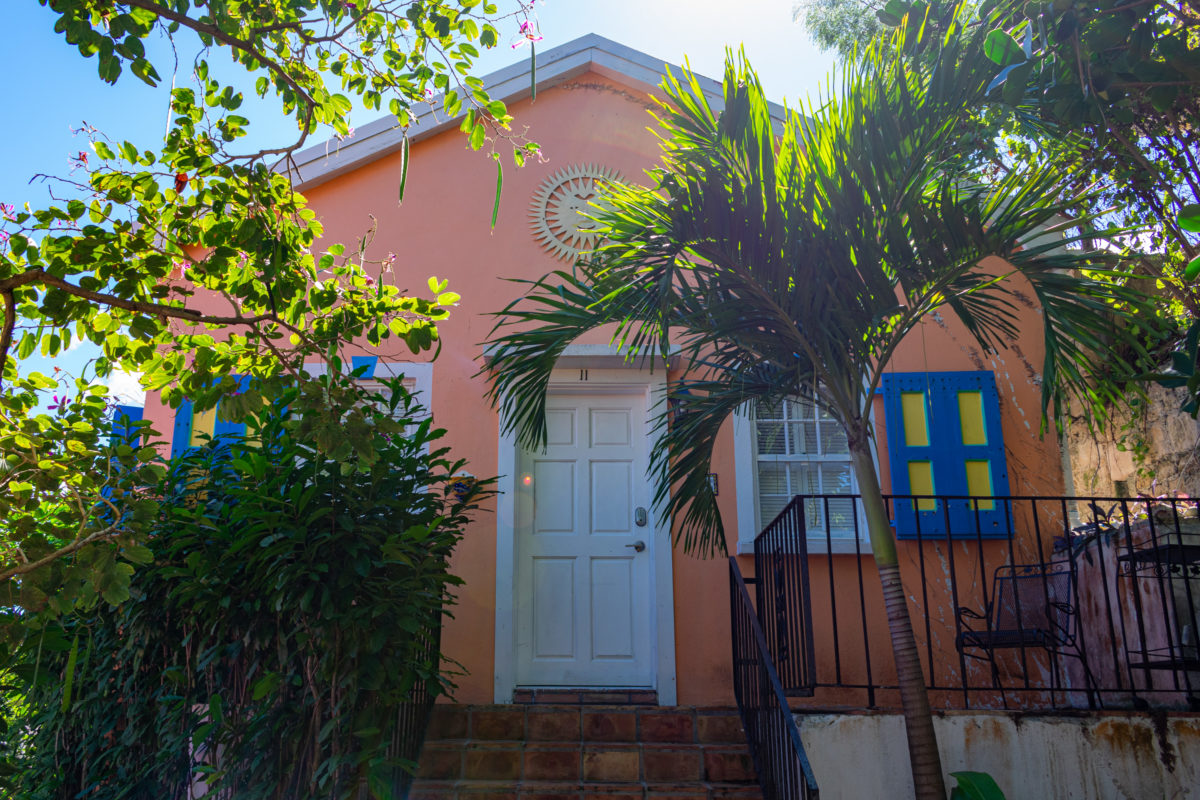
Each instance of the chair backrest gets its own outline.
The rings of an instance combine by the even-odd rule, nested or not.
[[[997,568],[994,578],[991,626],[994,631],[1039,631],[1049,643],[1066,643],[1074,634],[1073,621],[1073,573],[1068,562],[1051,562],[1044,564],[1007,565]]]

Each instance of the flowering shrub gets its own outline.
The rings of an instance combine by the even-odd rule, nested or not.
[[[431,699],[451,688],[437,654],[438,630],[456,580],[447,570],[447,559],[489,483],[475,481],[463,495],[450,490],[462,467],[436,446],[442,434],[396,380],[373,399],[382,411],[373,447],[379,458],[368,466],[349,470],[315,444],[312,428],[278,411],[297,401],[296,392],[254,415],[255,441],[216,441],[173,462],[160,485],[161,509],[146,544],[154,560],[139,571],[130,600],[116,607],[101,604],[46,623],[28,637],[6,669],[25,688],[20,697],[9,696],[12,719],[8,772],[12,795],[31,799],[190,798],[193,782],[202,780],[217,798],[330,798],[402,796]]]

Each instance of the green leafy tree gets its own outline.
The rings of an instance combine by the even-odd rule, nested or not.
[[[1118,225],[1139,231],[1139,272],[1157,282],[1156,290],[1169,301],[1168,314],[1181,323],[1200,316],[1200,294],[1184,274],[1187,264],[1200,255],[1200,238],[1176,221],[1186,208],[1200,201],[1200,91],[1200,10],[1195,3],[1155,1],[1139,2],[1066,0],[1042,5],[1004,0],[980,3],[973,24],[988,32],[980,51],[1004,68],[977,110],[976,126],[964,130],[963,145],[978,155],[971,166],[991,179],[1009,170],[1015,162],[1052,162],[1083,186],[1099,184],[1093,208]],[[795,9],[817,42],[846,56],[906,19],[941,28],[954,3],[890,0],[886,4],[851,0],[814,0]],[[921,59],[925,48],[915,48],[909,55]]]
[[[890,55],[921,43],[921,30],[901,29],[891,47],[870,48],[846,69],[837,92],[810,107],[807,118],[789,111],[780,137],[759,83],[744,59],[725,68],[723,113],[714,112],[694,77],[666,82],[667,103],[658,114],[664,161],[650,187],[613,185],[605,194],[612,209],[597,213],[607,242],[575,268],[545,276],[503,312],[491,343],[491,396],[524,446],[537,448],[545,441],[545,396],[552,369],[566,346],[586,331],[613,324],[615,340],[630,358],[667,354],[677,344],[685,373],[667,387],[673,407],[650,458],[656,503],[672,520],[682,546],[701,553],[724,551],[724,527],[707,476],[720,426],[749,401],[773,403],[798,394],[815,398],[846,430],[887,610],[918,797],[946,798],[925,685],[890,526],[871,454],[873,394],[899,342],[933,311],[957,317],[985,350],[1001,349],[1016,336],[1013,273],[1027,278],[1044,314],[1043,404],[1052,413],[1073,394],[1100,404],[1108,385],[1089,380],[1097,362],[1133,374],[1118,345],[1134,345],[1131,330],[1112,317],[1111,303],[1143,308],[1142,299],[1108,279],[1112,254],[1069,247],[1081,234],[1067,231],[1060,215],[1088,203],[1057,170],[1037,165],[1017,168],[993,184],[966,183],[957,169],[959,129],[999,70],[984,58],[963,58],[963,49],[980,45],[968,36],[939,37],[939,55],[919,62]],[[1006,259],[1005,272],[981,271],[980,260],[992,255]]]
[[[128,601],[116,606],[97,604],[53,619],[41,618],[22,646],[0,665],[6,684],[17,683],[24,691],[5,690],[11,724],[0,746],[0,795],[36,800],[193,797],[197,780],[216,798],[400,798],[406,791],[433,701],[452,687],[439,660],[439,630],[458,579],[447,572],[447,560],[479,499],[489,494],[485,480],[459,492],[462,462],[452,460],[426,413],[395,379],[370,399],[382,413],[371,435],[379,458],[368,468],[348,471],[316,441],[317,429],[282,411],[301,399],[299,386],[250,416],[255,440],[215,441],[174,461],[154,490],[165,499],[151,519],[143,566]],[[360,407],[358,393],[344,391],[345,376],[327,375],[314,382],[333,393],[335,410],[350,416]]]
[[[1144,231],[1140,272],[1157,280],[1159,291],[1172,302],[1168,312],[1181,322],[1200,317],[1200,294],[1184,274],[1189,262],[1200,256],[1200,237],[1178,222],[1186,209],[1200,201],[1200,65],[1200,5],[1160,0],[1137,2],[1069,0],[1042,6],[1003,0],[986,6],[980,23],[990,30],[983,46],[987,56],[1005,68],[992,94],[1011,112],[1004,124],[1013,158],[1052,160],[1082,183],[1099,182],[1103,188],[1097,202],[1119,225]]]
[[[101,131],[85,129],[91,149],[78,153],[72,173],[51,180],[54,203],[45,208],[0,206],[0,581],[5,604],[36,610],[57,597],[59,609],[101,595],[110,601],[123,597],[154,500],[142,492],[136,513],[114,517],[109,503],[153,481],[153,432],[143,429],[141,441],[107,446],[111,411],[101,380],[118,370],[140,373],[143,385],[176,406],[185,395],[203,410],[225,397],[222,414],[237,416],[302,378],[304,359],[335,359],[345,343],[400,338],[416,353],[436,347],[438,326],[459,298],[436,278],[414,295],[401,288],[416,285],[402,257],[366,262],[370,232],[352,249],[322,239],[324,229],[293,185],[293,154],[316,134],[350,138],[352,109],[387,110],[402,129],[440,92],[435,111],[463,117],[470,147],[489,150],[499,170],[504,150],[520,164],[537,146],[509,133],[510,115],[471,72],[480,49],[498,45],[501,25],[528,22],[529,6],[514,1],[508,10],[477,0],[39,0],[56,14],[55,29],[93,63],[104,82],[135,79],[157,87],[169,71],[148,56],[147,39],[164,36],[177,49],[200,49],[189,75],[176,76],[169,91],[170,121],[164,139],[145,143],[109,140]],[[346,436],[320,393],[302,393],[293,411],[312,415],[331,456],[368,466],[377,458],[371,438]],[[251,120],[242,114],[243,85],[275,103],[297,130],[292,140],[255,150],[245,144]],[[88,375],[68,377],[21,371],[21,362],[36,353],[53,359],[81,339],[101,350]],[[209,61],[234,64],[232,82],[219,80]],[[234,374],[254,376],[253,388],[239,396]],[[402,200],[408,161],[407,145],[396,191]]]
[[[873,0],[804,0],[795,4],[793,8],[793,19],[802,22],[816,43],[823,49],[836,51],[843,57],[848,57],[857,49],[861,49],[889,30],[877,16],[884,9],[884,4]]]

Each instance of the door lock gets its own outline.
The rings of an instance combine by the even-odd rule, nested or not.
[[[646,546],[644,541],[639,540],[634,543],[630,544],[626,544],[625,547],[632,548],[639,553],[645,550]]]
[[[634,521],[636,526],[643,527],[647,525],[648,519],[648,514],[645,507],[637,507],[635,510]]]

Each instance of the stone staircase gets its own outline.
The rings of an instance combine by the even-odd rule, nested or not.
[[[468,706],[443,704],[436,707],[410,800],[735,800],[762,800],[737,712],[729,708],[563,705]]]

